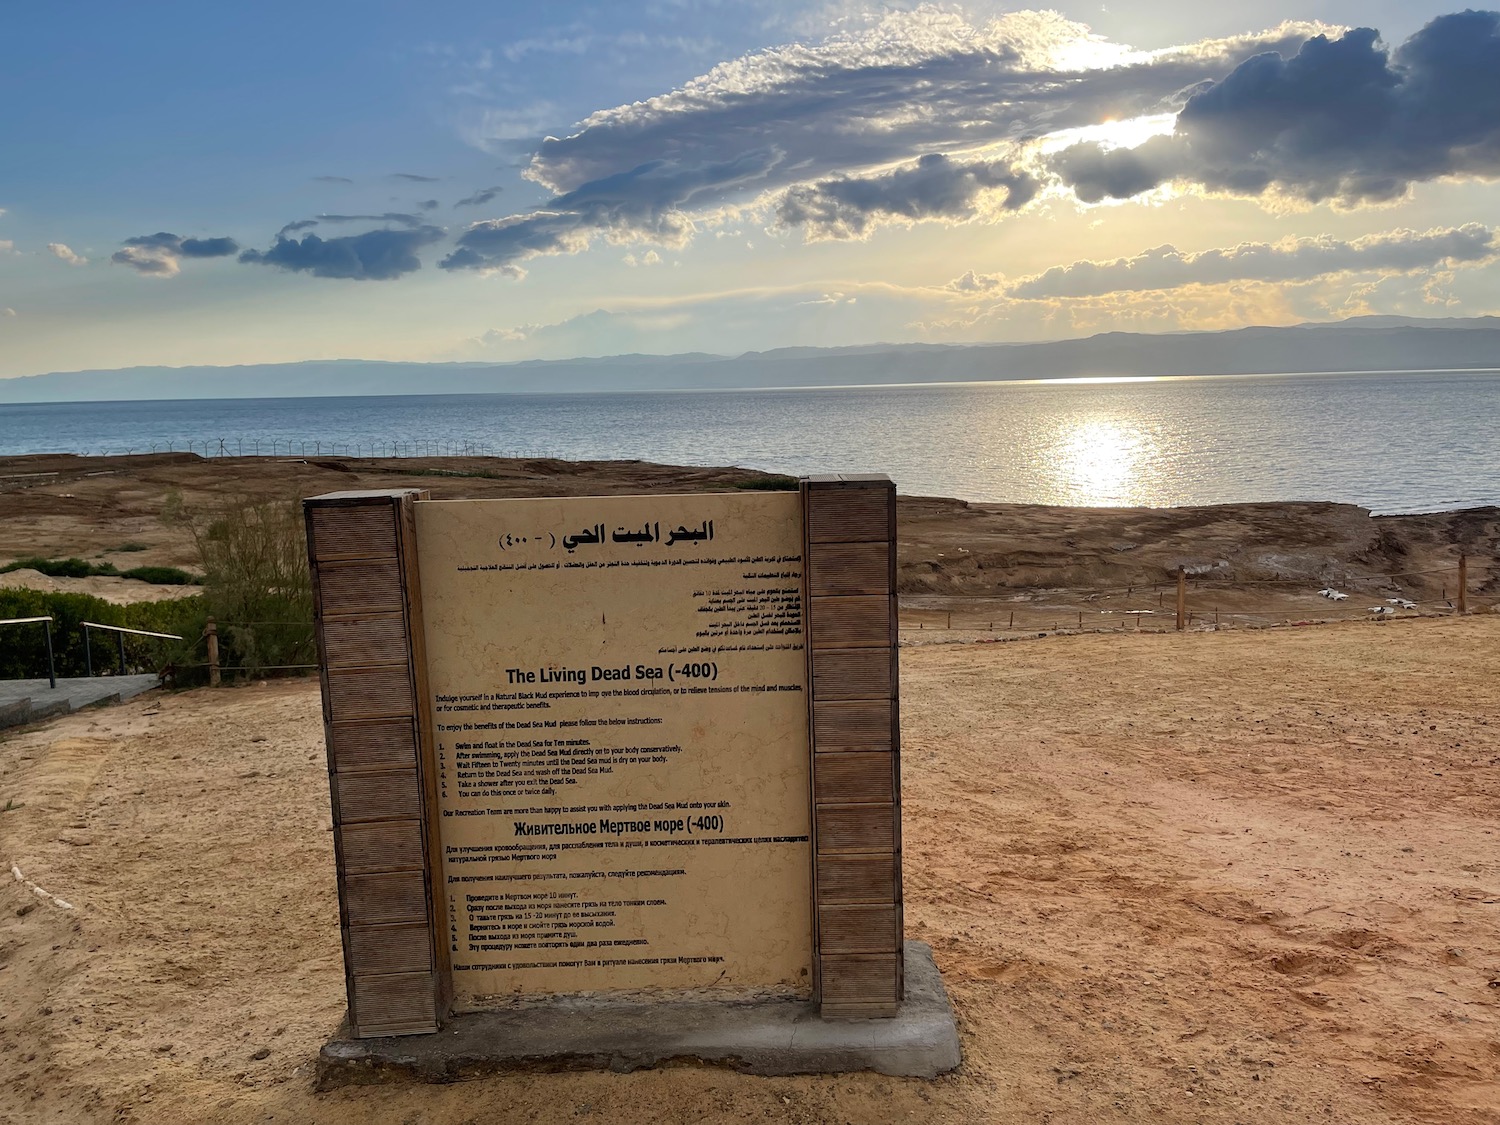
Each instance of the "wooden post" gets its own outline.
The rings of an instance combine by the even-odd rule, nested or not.
[[[1013,629],[1014,627],[1014,610],[1011,610],[1009,618],[1009,624],[1008,628]]]
[[[221,681],[218,640],[216,624],[213,618],[209,617],[206,622],[204,633],[206,640],[206,646],[210,686],[218,687]]]
[[[813,890],[813,987],[823,1019],[856,1019],[895,1016],[904,997],[904,913],[901,876],[900,747],[897,633],[895,488],[887,477],[851,476],[803,477],[804,618],[808,664],[809,728],[811,745]]]
[[[1186,582],[1185,569],[1180,565],[1177,571],[1177,593],[1176,626],[1177,631],[1183,631],[1186,626]]]
[[[1459,560],[1458,581],[1457,609],[1458,615],[1465,615],[1467,611],[1467,575],[1468,567],[1466,554],[1461,552]]]

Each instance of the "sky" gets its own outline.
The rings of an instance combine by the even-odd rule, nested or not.
[[[1500,15],[1417,0],[1241,0],[1060,3],[1046,10],[996,3],[799,3],[792,0],[647,0],[641,3],[110,3],[11,5],[0,117],[0,377],[79,369],[333,359],[499,361],[638,353],[738,353],[779,347],[1057,339],[1111,330],[1163,332],[1386,315],[1457,317],[1500,314]]]

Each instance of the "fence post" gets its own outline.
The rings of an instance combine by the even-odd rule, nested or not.
[[[46,635],[46,643],[49,677],[49,684],[51,689],[57,688],[51,625],[51,621],[47,619],[44,623]]]
[[[220,686],[220,672],[218,638],[216,624],[213,618],[209,617],[206,622],[204,630],[206,644],[210,686],[215,687]]]
[[[117,632],[119,667],[119,674],[123,677],[126,673],[126,664],[124,638],[124,632]]]
[[[91,650],[91,641],[90,630],[86,624],[83,628],[85,639],[86,661],[86,673],[88,677],[92,678],[93,674]]]
[[[1184,567],[1180,565],[1177,570],[1177,594],[1176,627],[1177,631],[1184,631],[1186,623],[1186,579]]]
[[[1465,615],[1467,611],[1467,576],[1468,566],[1466,553],[1461,553],[1459,558],[1458,581],[1457,611],[1459,615]]]

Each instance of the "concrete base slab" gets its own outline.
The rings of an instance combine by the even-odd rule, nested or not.
[[[346,1025],[320,1052],[317,1088],[404,1079],[445,1082],[492,1073],[520,1070],[605,1069],[623,1072],[684,1060],[722,1065],[746,1073],[770,1075],[872,1071],[890,1075],[931,1078],[960,1066],[961,1056],[954,1014],[928,944],[908,941],[905,946],[906,997],[896,1018],[824,1022],[811,1002],[784,1000],[732,1002],[563,999],[550,1004],[455,1016],[436,1034],[362,1039],[348,1038]]]
[[[159,678],[153,674],[138,675],[58,678],[56,688],[51,687],[47,679],[13,680],[0,680],[0,727],[34,722],[96,704],[119,702],[159,686]]]

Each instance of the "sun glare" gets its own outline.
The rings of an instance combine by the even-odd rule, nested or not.
[[[1092,418],[1075,421],[1059,432],[1054,463],[1057,489],[1066,504],[1097,506],[1149,504],[1157,502],[1154,474],[1155,443],[1151,434],[1145,430],[1111,418]]]
[[[1106,149],[1133,148],[1156,136],[1170,134],[1173,130],[1177,116],[1171,113],[1140,116],[1118,120],[1109,120],[1093,125],[1061,130],[1040,139],[1039,148],[1044,153],[1053,153],[1082,142],[1097,143]]]

